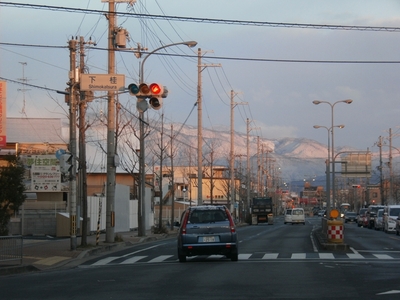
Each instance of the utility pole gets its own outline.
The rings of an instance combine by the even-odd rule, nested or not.
[[[231,206],[236,202],[235,189],[235,183],[234,164],[234,109],[236,105],[245,104],[247,104],[247,102],[242,102],[238,103],[237,101],[235,104],[234,99],[235,93],[232,89],[231,92],[230,97],[231,103],[231,107],[230,134],[231,138],[230,147],[230,173],[231,177],[230,192]]]
[[[382,152],[382,135],[381,137],[380,135],[378,144],[379,148],[379,152],[380,162],[379,166],[380,176],[380,193],[381,203],[382,205],[386,205],[384,197],[383,182],[383,169]]]
[[[110,243],[114,242],[115,211],[114,210],[116,178],[116,144],[115,131],[116,127],[115,120],[115,92],[109,90],[108,92],[107,136],[107,175],[106,198],[106,242]],[[109,0],[109,8],[108,19],[109,23],[108,30],[108,75],[115,74],[115,61],[114,38],[114,33],[116,21],[115,6],[114,0]]]
[[[86,151],[86,120],[86,113],[87,103],[93,100],[93,92],[87,91],[80,91],[79,112],[79,160],[78,176],[79,180],[79,205],[82,209],[82,214],[80,214],[78,209],[78,216],[82,215],[83,219],[83,223],[81,227],[82,233],[81,246],[87,246],[87,223],[88,217],[87,194],[87,178]],[[96,44],[92,41],[86,42],[84,41],[84,37],[81,36],[79,41],[80,47],[80,74],[85,74],[85,44]],[[78,219],[78,224],[80,224]]]
[[[202,138],[202,83],[202,78],[201,74],[202,70],[201,57],[201,48],[198,48],[198,83],[197,96],[198,118],[198,201],[197,205],[203,205],[202,186],[203,171],[202,168],[202,143],[203,145]]]
[[[246,148],[247,148],[246,152],[247,156],[247,185],[246,183],[247,189],[247,202],[249,208],[250,206],[250,162],[249,143],[249,134],[251,129],[250,128],[249,126],[250,122],[248,117],[247,120],[246,125],[247,131]]]
[[[171,206],[171,222],[170,226],[171,232],[174,228],[174,204],[175,200],[174,197],[175,193],[174,174],[173,155],[173,124],[171,124],[171,129],[170,146],[171,168],[171,176],[172,180],[171,181],[172,191],[171,195],[172,199]]]
[[[162,187],[163,183],[162,184],[163,178],[163,163],[164,147],[163,143],[164,127],[164,123],[163,118],[164,120],[164,114],[162,114],[161,117],[161,128],[160,147],[160,164],[159,183],[160,202],[159,207],[159,225],[158,230],[159,228],[159,233],[161,233],[162,225],[162,221],[163,195],[163,191]]]
[[[392,130],[393,129],[389,128],[389,174],[390,178],[389,183],[389,204],[394,204],[393,189],[393,175],[392,156]]]
[[[261,173],[260,175],[261,170],[260,161],[260,139],[258,135],[257,137],[257,194],[259,198],[260,196],[260,189],[261,183],[260,185],[261,177]]]
[[[18,89],[18,91],[22,91],[23,95],[23,105],[21,110],[21,114],[25,115],[26,117],[25,105],[26,107],[26,102],[25,95],[26,91],[29,91],[29,89],[26,89],[26,84],[28,80],[25,76],[25,71],[24,73],[25,66],[28,64],[25,62],[19,62],[22,66],[22,78],[18,79],[23,82],[23,87],[22,89]]]
[[[71,169],[69,175],[69,196],[70,204],[69,208],[70,212],[70,244],[71,250],[76,250],[77,246],[76,225],[76,193],[77,189],[76,180],[76,114],[76,85],[79,81],[77,77],[76,66],[76,60],[77,40],[69,40],[70,60],[70,79],[69,86],[70,84],[69,99],[69,121],[70,129],[69,127],[70,137],[69,150],[72,156],[71,165]]]
[[[220,67],[220,64],[216,65],[213,64],[209,65],[202,65],[201,59],[202,57],[202,53],[201,48],[198,48],[198,79],[197,96],[198,118],[198,201],[197,205],[203,205],[202,184],[203,175],[202,160],[203,156],[202,151],[203,138],[202,131],[202,79],[201,74],[203,70],[207,67]]]

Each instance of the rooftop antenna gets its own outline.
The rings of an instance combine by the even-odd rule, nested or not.
[[[17,79],[20,80],[21,80],[23,84],[23,88],[22,89],[18,89],[18,91],[22,91],[23,93],[23,102],[22,111],[21,109],[20,113],[26,116],[25,106],[26,102],[25,97],[25,92],[29,90],[30,89],[26,89],[26,84],[28,80],[25,76],[24,70],[27,63],[25,62],[19,62],[22,66],[22,78]]]

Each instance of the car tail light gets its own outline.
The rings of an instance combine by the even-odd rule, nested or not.
[[[189,211],[187,211],[183,219],[183,221],[181,227],[181,232],[182,234],[186,234],[186,228],[189,216]]]
[[[231,233],[235,233],[236,231],[234,222],[230,213],[228,209],[226,208],[225,210],[229,220],[230,225],[230,229]]]

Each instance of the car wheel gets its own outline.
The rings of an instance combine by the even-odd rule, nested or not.
[[[287,224],[285,221],[284,224]]]
[[[396,235],[399,235],[399,231],[396,230]]]
[[[238,261],[238,253],[232,253],[230,256],[231,261]]]
[[[186,262],[186,255],[178,255],[179,261],[180,262]]]

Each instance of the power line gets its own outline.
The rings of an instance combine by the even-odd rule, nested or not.
[[[239,61],[262,62],[289,63],[311,63],[334,64],[399,64],[400,60],[392,60],[394,61],[386,60],[313,60],[291,59],[282,59],[260,58],[237,57],[219,56],[210,56],[204,55],[203,58],[205,59],[228,60]],[[26,44],[10,43],[0,42],[0,45],[12,46],[33,47],[58,48],[67,48],[67,46],[58,46],[42,45]],[[168,53],[153,53],[152,55],[164,56],[179,57],[196,58],[197,55],[186,54]],[[92,50],[104,51],[108,51],[108,48],[95,47],[97,48],[92,48]],[[118,52],[125,52],[132,53],[132,50],[126,49],[127,50],[119,49],[118,48]],[[142,51],[142,54],[150,54],[146,51]]]
[[[142,14],[127,12],[115,12],[116,15],[143,19],[165,20],[186,22],[207,23],[215,24],[238,25],[266,27],[300,28],[306,29],[307,28],[314,29],[337,30],[375,31],[396,32],[400,32],[400,27],[374,26],[343,25],[323,24],[311,24],[293,23],[273,22],[259,21],[237,20],[222,19],[202,18],[191,17],[169,16],[164,15]],[[19,8],[26,8],[59,11],[73,12],[89,14],[107,14],[107,11],[99,10],[77,8],[31,4],[26,3],[0,2],[0,6],[11,6]]]

